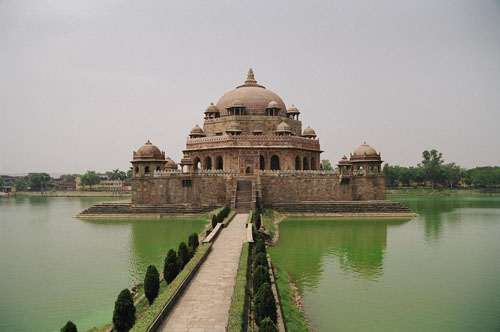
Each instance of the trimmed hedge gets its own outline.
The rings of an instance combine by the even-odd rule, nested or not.
[[[232,221],[232,219],[236,213],[236,211],[231,211],[228,215],[222,222],[224,228],[227,227],[228,224],[231,219]]]
[[[235,288],[231,304],[228,323],[227,332],[239,332],[243,330],[243,326],[245,321],[246,309],[247,285],[248,262],[249,250],[249,243],[245,242],[242,246],[242,251],[239,264]]]
[[[131,331],[136,332],[142,332],[146,331],[160,313],[164,307],[181,285],[187,276],[201,259],[205,252],[211,248],[212,244],[208,243],[198,248],[193,257],[186,265],[184,268],[168,286],[166,290],[159,294],[154,303],[150,306],[149,310],[145,312],[135,324]]]

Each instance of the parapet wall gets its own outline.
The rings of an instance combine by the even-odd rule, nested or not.
[[[370,175],[351,177],[347,184],[341,184],[339,180],[339,176],[337,172],[327,171],[295,171],[291,172],[275,171],[267,171],[261,173],[260,177],[261,181],[262,201],[264,205],[268,204],[285,203],[294,203],[316,201],[346,201],[369,200],[386,200],[385,187],[385,177],[378,175]]]
[[[238,176],[235,171],[212,171],[199,171],[190,173],[172,172],[155,172],[150,176],[132,178],[132,205],[153,205],[186,204],[193,206],[220,206],[231,203],[234,194],[236,179],[249,179],[253,181],[255,188],[260,194],[260,201],[265,205],[285,203],[344,201],[385,200],[385,177],[380,175],[359,175],[350,177],[348,181],[340,181],[338,172],[334,171],[261,171],[257,177]]]

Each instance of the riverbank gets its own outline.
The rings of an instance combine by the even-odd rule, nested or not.
[[[40,192],[18,191],[15,195],[22,196],[28,196],[51,197],[122,197],[127,198],[132,196],[130,192],[95,191],[54,191]]]
[[[387,188],[386,192],[388,196],[500,196],[500,189],[442,189],[420,188],[390,188],[392,189]]]

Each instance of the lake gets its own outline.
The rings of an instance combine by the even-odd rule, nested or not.
[[[108,198],[46,197],[19,196],[0,200],[0,331],[18,332],[41,331],[58,331],[68,320],[72,320],[80,331],[110,322],[115,300],[121,290],[143,281],[147,265],[154,264],[161,272],[167,251],[171,248],[177,249],[181,241],[187,242],[188,235],[203,230],[206,221],[200,218],[191,218],[140,220],[79,220],[72,217],[95,203],[113,200]]]
[[[421,216],[411,219],[312,219],[288,218],[280,224],[280,239],[278,244],[269,250],[274,264],[286,270],[293,278],[302,294],[304,309],[315,331],[500,331],[500,197],[400,197],[394,199],[408,206]]]

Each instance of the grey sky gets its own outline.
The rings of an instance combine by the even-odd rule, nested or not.
[[[249,67],[253,68],[258,82],[280,95],[288,106],[293,103],[300,109],[303,125],[313,127],[319,136],[324,158],[336,162],[365,140],[383,154],[381,158],[391,164],[412,165],[420,162],[422,150],[433,148],[443,152],[446,162],[454,161],[464,167],[500,164],[500,1],[422,1],[220,1],[40,0],[0,0],[0,173],[40,171],[57,172],[82,172],[90,170],[127,169],[133,152],[149,139],[177,161],[181,159],[187,133],[197,123],[202,125],[204,109],[227,91],[242,83]]]

